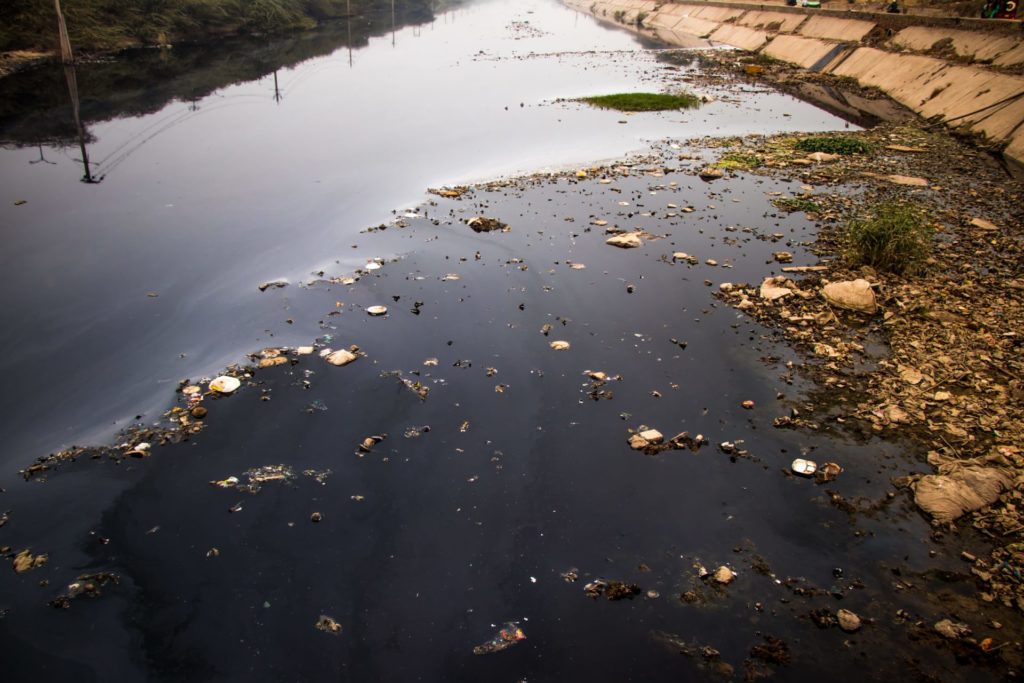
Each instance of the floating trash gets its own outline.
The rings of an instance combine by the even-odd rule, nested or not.
[[[525,634],[516,622],[507,622],[501,628],[490,640],[473,648],[473,654],[480,655],[494,653],[505,650],[515,645],[519,642],[526,639]]]
[[[829,462],[823,464],[817,471],[817,477],[820,482],[830,482],[834,480],[843,472],[843,468],[836,463]]]
[[[209,383],[209,389],[215,392],[223,394],[230,394],[237,390],[241,385],[240,380],[234,377],[225,375],[217,377]]]
[[[318,399],[309,403],[304,411],[311,414],[315,412],[323,412],[328,410],[327,405]]]
[[[794,460],[791,465],[791,470],[796,474],[809,477],[815,474],[817,470],[817,462],[799,458]]]
[[[571,346],[570,342],[562,340],[557,340],[549,343],[550,348],[557,351],[564,350],[568,350]]]
[[[381,316],[386,314],[388,309],[384,306],[378,305],[374,305],[376,306],[371,306],[366,309],[367,313],[372,316]]]
[[[350,351],[342,349],[333,352],[329,351],[324,355],[325,360],[329,363],[336,366],[344,366],[357,360],[358,356],[354,353]]]
[[[430,431],[430,425],[425,425],[423,426],[412,426],[407,428],[404,432],[404,438],[418,438],[422,434]]]
[[[318,619],[315,625],[316,629],[333,635],[337,635],[341,633],[343,627],[333,618],[326,615],[321,615]]]

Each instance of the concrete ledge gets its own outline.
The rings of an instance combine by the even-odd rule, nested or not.
[[[804,68],[810,69],[828,59],[837,47],[835,43],[792,35],[777,35],[761,52],[777,59],[798,65]]]
[[[752,28],[763,29],[781,33],[793,33],[807,19],[807,15],[768,11],[748,11],[736,20],[738,24]]]
[[[993,64],[1004,67],[1009,67],[1024,64],[1024,42],[1013,49],[1005,53],[993,61]]]
[[[1012,138],[1009,145],[1004,151],[1004,156],[1015,162],[1019,165],[1024,165],[1024,130],[1020,130]]]
[[[742,8],[707,6],[697,7],[697,11],[691,15],[702,19],[721,23],[735,19],[746,12],[746,8]]]
[[[798,33],[806,37],[827,39],[848,42],[859,42],[875,28],[875,23],[868,21],[816,15],[811,17],[799,27]]]
[[[1007,144],[1005,156],[1024,166],[1024,78],[980,66],[967,66],[930,56],[897,52],[857,45],[878,27],[891,28],[881,15],[858,13],[855,18],[835,12],[807,14],[797,8],[723,4],[665,4],[652,10],[652,0],[564,0],[569,4],[610,21],[618,11],[630,24],[622,28],[638,30],[634,23],[640,11],[648,12],[647,32],[666,43],[683,47],[699,47],[709,45],[700,36],[749,51],[760,51],[768,56],[811,70],[852,78],[864,86],[876,87],[910,110],[926,118],[936,118],[952,126],[982,135],[995,142]],[[965,31],[954,27],[958,24],[907,15],[893,15],[900,30],[889,47],[925,51],[944,40],[961,57],[1003,66],[1024,64],[1024,49],[1018,23],[1013,34],[996,21],[982,24],[989,30]],[[862,106],[839,102],[838,108],[863,110]]]
[[[668,29],[657,29],[654,33],[655,37],[665,43],[682,48],[706,48],[710,46],[709,41],[698,37],[690,33]]]
[[[711,39],[735,47],[753,52],[761,48],[769,40],[766,32],[733,24],[723,24],[710,35]]]
[[[1002,54],[1021,46],[1021,39],[1007,36],[949,29],[917,26],[903,29],[892,38],[892,43],[900,47],[918,51],[927,51],[932,49],[935,44],[941,41],[949,41],[956,54],[974,61],[990,62]]]
[[[694,17],[682,17],[678,23],[672,28],[677,31],[689,32],[698,37],[708,35],[719,28],[720,24],[716,22]]]
[[[887,93],[903,105],[915,111],[919,111],[924,102],[932,96],[932,90],[927,90],[927,84],[946,68],[946,63],[941,60],[923,56],[894,54],[873,48],[858,48],[845,60],[831,71],[834,75],[854,78],[863,85],[877,87]]]

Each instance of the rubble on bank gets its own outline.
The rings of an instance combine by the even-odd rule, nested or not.
[[[984,587],[980,598],[1024,610],[1024,585],[1018,576],[1024,563],[1024,516],[1019,508],[1024,477],[1024,357],[1024,213],[1021,188],[986,152],[918,126],[891,125],[842,136],[867,143],[872,151],[813,162],[799,148],[800,134],[719,142],[723,156],[738,149],[756,160],[749,172],[803,181],[805,192],[788,200],[808,208],[806,217],[817,222],[820,231],[812,248],[820,262],[781,268],[783,275],[766,274],[760,285],[730,283],[714,296],[779,332],[809,360],[801,369],[811,376],[833,404],[824,424],[797,413],[778,417],[776,427],[837,428],[912,440],[927,456],[936,474],[905,477],[894,482],[907,490],[938,527],[975,529],[995,544],[990,558],[976,558],[971,571]],[[913,275],[900,275],[857,264],[849,258],[842,228],[862,207],[884,201],[905,202],[927,212],[933,237],[932,253]],[[894,178],[928,178],[924,183],[894,183]]]

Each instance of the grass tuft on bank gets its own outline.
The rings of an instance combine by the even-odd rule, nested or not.
[[[626,112],[638,112],[661,111],[698,108],[701,103],[700,98],[690,93],[683,92],[670,94],[660,93],[640,93],[622,93],[599,96],[584,97],[578,100],[600,108],[611,109]]]
[[[848,223],[845,230],[845,237],[847,257],[854,265],[868,265],[878,269],[899,274],[912,274],[920,269],[931,251],[933,236],[926,214],[919,208],[904,203],[889,201],[874,205]]]

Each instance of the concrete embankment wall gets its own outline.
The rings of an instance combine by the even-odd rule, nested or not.
[[[1018,22],[990,21],[847,12],[725,3],[656,3],[651,0],[564,0],[567,4],[602,19],[654,36],[667,43],[691,48],[707,40],[755,52],[811,70],[852,78],[865,86],[874,86],[919,115],[986,138],[991,142],[1005,147],[1004,155],[1024,165],[1024,75],[1024,35]]]

